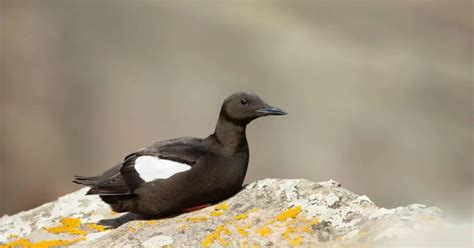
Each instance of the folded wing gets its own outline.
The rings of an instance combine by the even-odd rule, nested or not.
[[[127,156],[122,163],[103,173],[102,175],[94,177],[84,177],[76,176],[72,182],[92,187],[87,194],[111,195],[129,195],[134,194],[134,191],[144,183],[150,182],[157,179],[165,180],[178,173],[184,172],[190,169],[197,161],[200,155],[204,152],[200,143],[201,139],[191,138],[182,138],[173,140],[159,142],[149,147],[140,150]]]

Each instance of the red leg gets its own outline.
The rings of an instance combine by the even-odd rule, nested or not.
[[[195,211],[200,209],[205,208],[210,206],[210,204],[202,204],[204,205],[193,206],[195,207],[184,208],[180,211],[184,212],[190,212]]]

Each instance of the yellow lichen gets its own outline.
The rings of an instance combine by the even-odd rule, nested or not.
[[[204,216],[201,216],[197,217],[190,217],[185,220],[191,221],[195,223],[200,222],[204,222],[208,220],[208,218]]]
[[[267,225],[271,225],[275,223],[276,220],[272,219],[267,223]]]
[[[86,228],[91,229],[93,229],[99,232],[101,232],[105,231],[105,226],[96,224],[94,223],[90,223],[86,225]]]
[[[289,243],[291,244],[289,245],[298,246],[302,243],[302,238],[304,238],[300,235],[298,236],[290,241]]]
[[[189,226],[185,224],[181,225],[178,229],[179,231],[183,231],[189,228]]]
[[[239,214],[233,217],[234,220],[238,220],[245,219],[249,216],[248,215],[247,213],[241,213],[243,214]]]
[[[271,229],[268,227],[263,227],[259,229],[258,228],[257,232],[260,236],[264,237],[268,236],[271,232]]]
[[[139,221],[135,222],[135,227],[140,228],[146,225],[155,225],[159,222],[156,220],[147,220],[145,221]]]
[[[31,248],[45,248],[61,246],[65,246],[82,241],[86,239],[85,237],[81,237],[76,239],[70,240],[45,240],[34,243],[30,241],[27,239],[21,239],[2,245],[0,245],[1,248],[24,247]]]
[[[84,235],[87,233],[79,228],[81,223],[80,219],[74,218],[63,218],[60,220],[61,224],[61,225],[54,227],[46,228],[46,231],[52,233],[56,234],[61,233],[67,233],[75,235]]]
[[[312,229],[310,225],[306,225],[308,226],[304,226],[301,228],[301,232],[306,233],[312,232]]]
[[[235,226],[236,231],[241,235],[241,236],[246,237],[248,236],[248,232],[243,228],[237,224]]]
[[[290,218],[292,219],[287,220],[289,221],[283,222],[285,226],[292,226],[296,225],[297,221],[296,219]]]
[[[224,212],[222,211],[213,211],[210,213],[211,214],[209,215],[214,217],[222,215]]]
[[[218,210],[228,210],[229,206],[230,205],[226,202],[222,203],[214,207],[216,208],[213,209]]]
[[[312,219],[310,223],[310,225],[315,225],[319,224],[320,220],[316,217]]]
[[[134,233],[138,230],[137,229],[131,226],[128,226],[127,228],[130,233]]]
[[[216,239],[218,240],[216,241],[218,241],[220,245],[224,246],[228,246],[230,243],[230,242],[226,240],[221,237],[220,237]]]
[[[119,214],[118,212],[112,211],[111,214],[113,216],[115,216]]]
[[[13,234],[12,234],[7,237],[10,239],[14,239],[19,238],[19,235]]]
[[[248,243],[246,239],[243,239],[241,242],[241,248],[248,248]]]
[[[81,235],[82,237],[70,240],[65,240],[61,239],[57,240],[44,240],[36,242],[32,242],[29,240],[24,238],[13,241],[0,246],[2,248],[20,247],[37,248],[45,248],[50,247],[65,246],[85,240],[86,231],[80,229],[81,225],[80,219],[76,218],[63,218],[60,220],[61,224],[54,227],[46,228],[44,229],[48,232],[56,234],[61,233],[66,233],[76,235]],[[11,235],[10,238],[17,238],[19,235]],[[100,229],[98,224],[93,227]]]
[[[223,203],[222,203],[214,207],[214,212],[213,210],[209,215],[214,217],[222,215],[224,212],[224,211],[228,210],[229,206],[229,204],[225,202]]]
[[[220,236],[221,234],[230,235],[230,231],[223,225],[219,225],[213,232],[209,234],[203,239],[201,243],[203,247],[207,247],[212,245],[215,242],[213,241],[218,241],[222,246],[226,246],[229,245],[229,242],[225,240]]]
[[[282,234],[283,238],[288,239],[290,238],[291,233],[294,233],[295,232],[295,228],[293,227],[287,227],[285,231]]]
[[[295,206],[279,214],[276,218],[276,220],[280,221],[284,221],[289,218],[290,218],[294,219],[301,211],[301,206]]]
[[[259,210],[259,209],[255,207],[251,209],[247,212],[251,213],[249,212],[254,212]]]

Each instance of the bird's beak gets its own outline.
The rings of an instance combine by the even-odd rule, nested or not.
[[[263,113],[265,115],[285,115],[289,114],[285,111],[279,108],[271,106],[267,106],[261,109],[256,110],[256,112]]]

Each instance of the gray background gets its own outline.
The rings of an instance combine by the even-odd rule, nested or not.
[[[253,3],[249,2],[125,1],[20,1],[1,1],[1,140],[0,214],[12,213],[34,207],[80,187],[71,183],[72,175],[95,175],[116,164],[127,154],[155,141],[182,136],[206,137],[213,130],[221,102],[228,95],[237,91],[255,92],[269,103],[286,109],[290,114],[281,118],[266,118],[255,121],[248,128],[251,157],[246,183],[263,178],[305,178],[316,181],[334,179],[358,194],[366,194],[379,205],[389,207],[417,203],[439,206],[450,216],[466,219],[471,214],[473,185],[472,162],[473,125],[472,98],[472,3],[468,1],[299,1]]]

